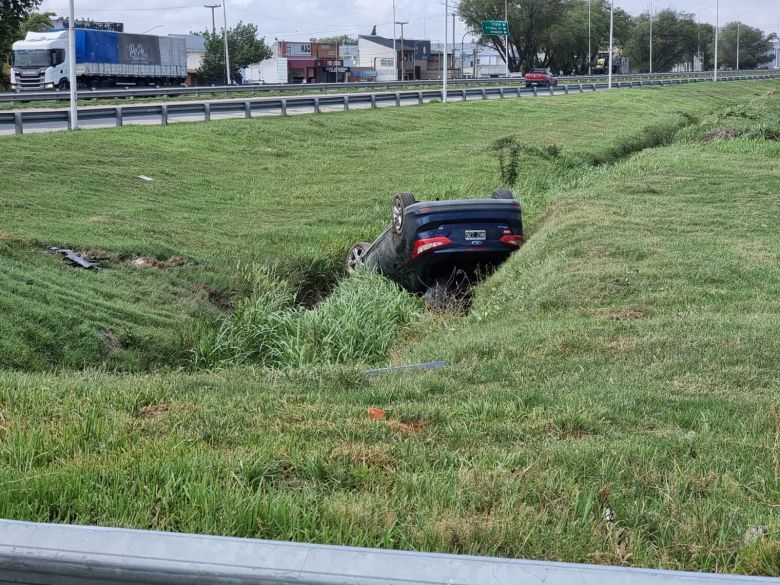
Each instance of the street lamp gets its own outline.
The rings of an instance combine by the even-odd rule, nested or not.
[[[447,70],[448,32],[448,21],[449,5],[448,0],[445,0],[444,21],[444,44],[442,56],[442,103],[447,103]]]
[[[653,21],[652,4],[652,0],[650,2],[649,16],[650,22],[650,29],[649,52],[649,73],[652,74],[653,70],[652,65],[653,67]]]
[[[591,8],[592,0],[588,0],[588,76],[592,75],[592,60],[591,37]]]
[[[612,88],[613,55],[613,35],[614,13],[614,0],[611,0],[610,9],[610,19],[609,42],[609,52],[608,65],[609,69],[608,80],[608,89]]]
[[[74,0],[69,0],[69,28],[68,41],[69,63],[70,114],[71,130],[78,130],[77,94],[76,65],[76,54],[75,13]]]
[[[214,4],[212,5],[204,5],[204,7],[211,10],[212,20],[212,36],[216,35],[215,18],[215,9],[221,7],[221,4]]]
[[[505,77],[509,78],[509,44],[508,25],[509,27],[508,18],[508,0],[505,0],[505,17],[507,28],[507,35],[505,35]],[[453,42],[454,44],[454,37]]]
[[[716,0],[716,15],[715,38],[715,47],[714,64],[714,68],[713,81],[717,81],[718,61],[718,53],[719,31],[719,2],[720,1]]]
[[[404,30],[404,25],[408,24],[408,21],[397,21],[393,24],[400,25],[401,29],[401,81],[405,81],[405,53]],[[396,71],[396,77],[398,74],[397,69]]]
[[[225,60],[226,82],[227,85],[231,85],[230,68],[229,56],[228,39],[228,33],[226,11],[226,6],[227,0],[223,0],[222,5],[223,9],[224,31],[224,40]]]

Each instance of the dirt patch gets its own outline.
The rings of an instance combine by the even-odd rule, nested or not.
[[[181,257],[175,256],[165,260],[158,260],[146,257],[140,257],[129,260],[129,265],[140,268],[150,268],[165,269],[179,267],[187,264],[187,260]]]
[[[141,418],[153,420],[158,420],[170,413],[178,413],[185,414],[193,412],[197,409],[194,405],[175,402],[168,403],[164,403],[150,404],[140,407],[138,413],[138,417]]]
[[[101,333],[109,349],[114,350],[114,351],[123,349],[122,343],[116,335],[116,334],[109,330],[102,330]]]
[[[9,232],[4,231],[0,230],[0,240],[5,239],[9,239],[13,238],[13,234],[12,234]]]
[[[626,321],[641,320],[647,318],[647,313],[641,309],[631,308],[618,308],[614,309],[608,309],[600,311],[596,314],[601,318],[611,320]]]
[[[729,140],[737,138],[740,134],[735,130],[729,128],[723,127],[717,127],[712,130],[704,137],[703,142],[707,143],[712,142],[718,140]]]

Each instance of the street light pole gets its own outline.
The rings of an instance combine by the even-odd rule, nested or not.
[[[591,8],[592,0],[588,0],[588,76],[592,75],[592,59],[591,36]]]
[[[714,70],[713,81],[717,81],[718,61],[718,53],[719,31],[719,2],[720,1],[716,0],[716,15],[715,38],[715,45],[714,66]]]
[[[215,18],[215,9],[221,7],[221,4],[216,4],[214,5],[204,5],[205,8],[211,9],[212,21],[212,35],[216,35]]]
[[[650,21],[650,34],[649,57],[649,73],[652,74],[653,72],[653,21],[652,4],[652,0],[651,0],[650,5],[649,15]]]
[[[224,31],[224,39],[225,61],[226,81],[227,85],[231,85],[230,68],[229,56],[228,39],[228,33],[226,11],[226,4],[227,0],[223,0],[222,5],[223,9]]]
[[[70,123],[71,130],[78,130],[77,90],[76,63],[76,43],[75,20],[75,13],[74,0],[69,0],[69,23],[68,46],[70,102]]]
[[[456,13],[454,12],[451,14],[452,18],[452,32],[453,54],[453,69],[456,64],[456,52],[455,29]]]
[[[608,89],[612,88],[613,57],[613,35],[614,13],[614,0],[611,0],[610,13],[610,20],[609,43],[609,52],[608,65],[609,69],[608,82]]]
[[[409,23],[407,21],[401,21],[394,23],[400,25],[401,29],[401,80],[404,81],[405,79],[405,52],[404,29],[404,25]]]
[[[398,69],[397,57],[396,34],[396,11],[395,0],[393,0],[392,6],[393,8],[393,55],[394,77],[397,82],[399,76]]]
[[[508,0],[505,0],[505,19],[507,27],[507,35],[505,35],[505,76],[509,78],[509,40],[508,29],[509,25],[508,16]],[[453,41],[454,43],[454,36]]]
[[[738,12],[737,17],[738,17],[737,24],[737,42],[736,49],[737,47],[736,56],[736,69],[738,72],[740,68],[739,64],[740,52],[740,17]]]
[[[443,84],[442,95],[442,102],[446,104],[447,102],[447,79],[448,65],[447,61],[448,43],[448,25],[447,18],[449,10],[448,0],[445,0],[444,23],[444,48],[442,56],[442,80]]]

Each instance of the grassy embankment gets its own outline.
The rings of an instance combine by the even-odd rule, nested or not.
[[[281,371],[137,374],[4,372],[0,378],[0,517],[143,527],[321,542],[780,575],[780,404],[778,400],[778,222],[780,97],[765,95],[778,84],[732,84],[722,88],[692,88],[634,93],[517,105],[510,102],[314,118],[43,136],[8,142],[4,176],[27,177],[24,189],[1,201],[9,221],[3,244],[4,338],[37,347],[30,314],[9,311],[35,301],[39,330],[48,332],[76,312],[61,300],[81,299],[90,332],[113,318],[149,335],[134,347],[137,356],[156,349],[178,322],[213,315],[202,283],[228,298],[237,260],[263,262],[279,255],[304,268],[320,257],[326,273],[350,243],[376,232],[386,220],[387,193],[404,188],[452,197],[487,192],[496,185],[495,156],[487,148],[494,139],[514,132],[534,146],[560,145],[560,156],[522,158],[521,187],[533,234],[524,249],[479,289],[469,317],[443,317],[395,353],[395,360],[445,359],[451,364],[441,371],[365,380],[357,366],[305,367]],[[105,249],[113,255],[181,256],[189,262],[177,268],[143,269],[122,265],[94,274],[67,269],[39,249],[50,242]],[[673,138],[664,128],[683,111],[696,117],[671,145],[645,151],[616,165],[593,167],[586,163],[614,161],[643,145],[640,134],[662,143]],[[90,176],[71,177],[66,162],[67,148],[78,148]],[[58,169],[59,198],[51,198],[52,175],[44,173],[44,161]],[[309,202],[299,215],[273,201],[284,196],[294,203]],[[444,136],[451,140],[447,151],[420,149]],[[746,542],[745,532],[764,523],[764,539]],[[24,366],[43,366],[71,354],[55,353]],[[73,363],[94,363],[94,354],[79,348]],[[141,171],[158,178],[149,186],[132,182]],[[296,151],[300,131],[309,130],[310,142]],[[368,416],[369,406],[386,410],[385,419]],[[615,523],[602,520],[604,508],[615,511]],[[18,293],[31,263],[36,272]],[[136,364],[124,354],[115,365]],[[90,216],[75,209],[81,198]]]

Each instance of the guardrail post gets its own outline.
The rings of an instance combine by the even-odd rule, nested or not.
[[[485,88],[481,88],[481,99],[483,99],[483,100],[487,99],[487,96]]]
[[[318,97],[314,97],[313,99],[314,113],[319,115],[320,111],[320,98]]]
[[[504,99],[504,89],[505,88],[501,87],[499,89],[499,95],[500,99]]]
[[[115,121],[116,127],[122,127],[123,125],[123,114],[122,107],[120,106],[115,108]]]
[[[251,102],[245,100],[244,105],[244,110],[245,118],[250,118],[252,117],[251,110]]]
[[[554,95],[554,90],[553,86],[549,85],[548,86],[549,95],[552,96]]]
[[[418,105],[422,105],[424,104],[423,93],[422,91],[418,91]]]
[[[536,97],[537,97],[538,93],[537,91],[537,87],[534,85],[533,87],[532,85],[533,96]]]
[[[345,94],[343,97],[343,108],[345,111],[349,110],[349,96]]]
[[[395,105],[400,108],[401,102],[400,92],[395,92]]]
[[[579,93],[583,93],[583,84],[581,83],[579,83],[578,86]]]
[[[467,91],[464,87],[463,89],[462,87],[461,92],[462,101],[467,101]]]
[[[164,104],[161,107],[161,125],[167,125],[168,123],[168,106]]]
[[[375,94],[371,94],[370,98],[371,104],[371,108],[373,109],[377,109],[376,96]]]
[[[15,134],[19,135],[23,134],[23,125],[22,112],[14,112],[14,120]],[[70,128],[70,123],[69,126]]]
[[[283,97],[280,101],[280,108],[281,112],[280,112],[282,116],[287,116],[287,99]]]
[[[516,97],[519,98],[521,97],[521,94],[522,88],[518,86],[517,88],[516,86]]]
[[[569,93],[569,89],[568,85],[564,85],[564,91],[565,95],[568,95]]]

